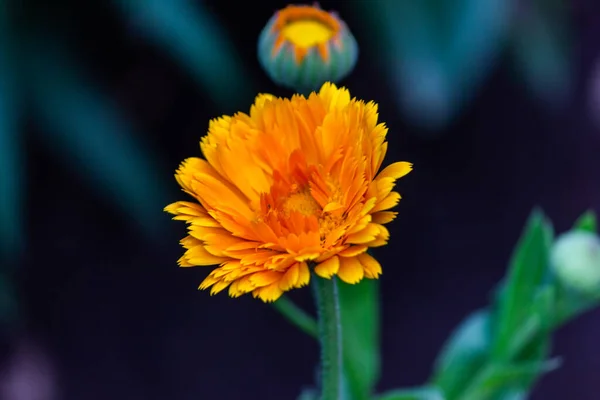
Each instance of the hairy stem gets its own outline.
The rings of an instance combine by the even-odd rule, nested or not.
[[[319,339],[321,346],[321,400],[341,400],[342,396],[343,373],[342,334],[339,299],[337,283],[337,278],[325,279],[315,275],[312,278],[317,306]]]

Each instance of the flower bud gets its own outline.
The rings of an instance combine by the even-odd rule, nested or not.
[[[600,293],[600,238],[593,233],[582,231],[570,231],[560,236],[555,242],[551,251],[551,265],[555,274],[562,283],[576,290],[590,294]]]
[[[274,14],[260,34],[258,46],[258,55],[260,63],[272,80],[279,85],[290,88],[302,93],[317,90],[326,82],[338,82],[350,73],[356,64],[358,53],[358,47],[355,39],[343,21],[334,13],[326,12],[317,6],[297,5],[290,5]]]

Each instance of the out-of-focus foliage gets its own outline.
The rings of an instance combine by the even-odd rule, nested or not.
[[[52,29],[52,20],[41,29],[19,29],[28,34],[17,42],[10,28],[14,27],[17,8],[14,2],[3,1],[0,17],[0,137],[0,245],[2,260],[14,260],[24,243],[22,206],[25,200],[23,167],[22,126],[17,125],[21,110],[14,93],[22,94],[33,101],[33,110],[42,126],[43,140],[51,151],[79,176],[79,184],[88,185],[101,197],[122,209],[123,213],[139,225],[141,234],[151,238],[165,218],[158,211],[166,201],[168,190],[167,174],[158,172],[158,155],[150,153],[141,134],[135,132],[127,120],[87,76],[85,68],[71,53],[69,38]],[[124,23],[131,23],[160,46],[188,71],[224,112],[232,112],[250,101],[257,91],[235,49],[214,15],[200,3],[184,0],[165,1],[161,0],[142,1],[114,1],[115,12],[120,11],[125,16]],[[14,78],[13,70],[25,73],[24,85]],[[19,47],[19,58],[13,55],[14,48]]]
[[[492,71],[504,50],[508,48],[524,81],[541,101],[552,104],[563,103],[569,94],[572,82],[572,59],[569,53],[568,8],[557,1],[453,0],[381,0],[374,2],[352,2],[366,20],[378,43],[376,57],[381,59],[385,72],[385,80],[389,82],[404,116],[415,124],[435,133],[452,121],[476,94],[481,85]]]
[[[340,282],[339,287],[340,311],[342,324],[344,360],[345,373],[348,380],[352,400],[365,400],[369,399],[379,379],[380,369],[380,356],[379,283],[375,280],[364,279],[360,284],[350,285]]]
[[[511,47],[516,69],[532,95],[542,102],[551,106],[560,106],[565,104],[571,93],[573,82],[573,58],[570,53],[571,49],[569,23],[568,2],[556,0],[530,0],[522,2],[516,2],[515,18],[511,35]]]
[[[600,262],[600,239],[597,235],[597,221],[594,212],[586,212],[577,220],[572,231],[555,240],[551,221],[537,208],[531,215],[514,251],[506,277],[496,291],[493,302],[485,309],[472,313],[454,330],[438,357],[428,386],[414,389],[398,389],[373,397],[372,391],[379,378],[379,349],[377,309],[378,287],[376,282],[366,280],[356,285],[341,285],[340,302],[343,332],[344,370],[349,390],[346,400],[375,400],[505,400],[526,399],[539,377],[560,367],[560,359],[549,359],[552,333],[557,329],[583,312],[600,305],[600,285],[591,286],[586,279],[596,284]],[[314,393],[304,392],[301,398],[311,399]],[[583,237],[584,241],[570,240],[570,236]],[[295,313],[285,312],[293,322]],[[569,274],[575,274],[578,279],[572,279]]]
[[[347,400],[375,399],[380,400],[505,400],[526,399],[532,388],[539,378],[560,366],[560,360],[548,358],[550,353],[552,333],[566,323],[586,311],[600,305],[600,285],[590,286],[582,275],[588,273],[591,281],[597,282],[600,242],[597,233],[596,215],[592,212],[586,212],[576,221],[573,230],[555,240],[551,221],[537,208],[531,215],[514,251],[506,277],[495,293],[494,300],[488,308],[474,312],[457,327],[438,356],[429,385],[414,389],[398,389],[373,397],[372,391],[379,377],[379,348],[377,311],[377,283],[366,280],[357,285],[342,285],[340,300],[343,331],[344,370],[349,390]],[[313,399],[316,393],[304,391],[300,399]],[[584,244],[568,239],[572,236],[584,236]],[[570,265],[578,279],[566,278]],[[580,267],[581,260],[591,262],[588,269]],[[294,321],[294,313],[285,313]],[[362,368],[364,375],[357,373]]]
[[[553,331],[585,311],[600,304],[600,286],[591,294],[589,290],[581,291],[554,273],[550,255],[560,243],[560,239],[554,244],[554,235],[550,221],[537,209],[532,214],[515,250],[506,278],[500,287],[494,301],[487,310],[479,311],[470,316],[457,328],[440,354],[431,383],[441,391],[447,400],[493,400],[524,399],[540,376],[560,366],[558,360],[548,359]],[[574,229],[593,235],[589,230],[595,229],[595,215],[587,212],[578,220]],[[578,259],[589,249],[576,246],[571,248],[568,257]]]
[[[444,398],[440,391],[435,388],[425,387],[423,388],[409,389],[405,389],[395,390],[381,395],[375,398],[375,400],[444,400]]]
[[[365,49],[378,49],[373,62],[385,65],[385,74],[380,78],[389,81],[405,117],[416,124],[435,129],[442,127],[454,118],[473,96],[493,68],[502,49],[508,45],[525,80],[540,99],[554,101],[567,95],[571,84],[571,58],[569,54],[568,8],[559,1],[529,1],[427,0],[416,2],[405,0],[383,0],[375,2],[350,2],[350,6],[361,12],[365,26],[355,28],[373,32],[373,36],[358,38]],[[225,113],[237,110],[258,92],[242,60],[217,19],[204,4],[187,0],[113,0],[114,10],[124,16],[123,23],[132,25],[147,38],[161,48],[195,78],[199,85]],[[0,241],[3,252],[15,254],[23,241],[22,206],[24,196],[22,186],[23,154],[20,148],[17,118],[20,112],[13,94],[23,88],[10,88],[16,83],[9,70],[23,66],[14,64],[10,49],[16,47],[9,29],[12,13],[4,12],[0,22],[2,33],[0,47],[3,91],[0,103],[0,146],[2,165],[0,173]],[[73,123],[76,113],[65,112],[67,104],[60,101],[51,105],[58,111],[48,132],[63,138],[55,147],[58,152],[78,152],[80,159],[89,159],[96,180],[102,173],[103,185],[94,184],[100,194],[123,189],[125,177],[140,174],[138,182],[148,181],[152,167],[143,175],[141,166],[152,162],[131,163],[123,157],[132,148],[144,148],[143,143],[134,135],[114,132],[109,134],[94,123],[90,114]],[[77,63],[71,63],[59,82],[53,82],[43,72],[30,87],[49,103],[52,93],[60,93],[65,82],[75,82],[86,74]],[[122,138],[118,149],[101,155],[95,143],[110,143],[100,138],[98,134]],[[107,99],[86,93],[88,100],[94,98],[103,110],[112,109]],[[266,14],[262,20],[257,19],[257,25],[262,26],[269,18]],[[97,89],[80,89],[79,97],[85,91],[92,93]],[[163,184],[156,182],[155,188],[148,188],[150,194]],[[104,112],[111,114],[115,111],[96,111],[96,119]],[[141,219],[146,222],[154,218],[147,215]],[[2,2],[8,10],[11,3],[6,0]],[[136,151],[136,158],[144,157],[141,151]],[[110,181],[121,189],[108,187]],[[129,199],[142,194],[131,194],[125,197]],[[123,177],[114,177],[117,170]],[[72,71],[77,77],[68,76]],[[74,99],[67,96],[65,102]]]
[[[77,66],[61,48],[60,43],[40,39],[32,43],[28,56],[28,76],[34,108],[47,136],[43,137],[49,149],[64,157],[68,157],[70,169],[98,190],[98,195],[113,203],[141,227],[140,233],[151,239],[160,232],[161,220],[155,213],[167,199],[166,183],[157,178],[166,175],[159,171],[155,162],[156,155],[151,154],[127,122],[91,82],[85,78]]]
[[[229,39],[227,32],[221,25],[216,16],[207,9],[202,2],[187,0],[113,0],[114,4],[122,11],[127,23],[132,24],[163,49],[185,68],[197,81],[202,89],[216,102],[223,113],[231,113],[243,109],[256,94],[258,89],[253,86],[253,79],[244,67],[246,63],[238,54]]]
[[[20,140],[19,121],[20,115],[17,83],[16,78],[16,46],[12,20],[7,12],[0,12],[0,266],[10,255],[17,254],[22,250],[24,233],[22,221],[23,211],[23,193],[20,189],[24,176],[23,148]],[[0,4],[5,9],[6,5],[3,0]]]

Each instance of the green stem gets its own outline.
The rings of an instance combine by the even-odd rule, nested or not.
[[[294,304],[292,301],[285,297],[282,297],[272,304],[282,315],[298,328],[314,338],[318,338],[318,329],[317,322],[303,310]]]
[[[321,400],[340,400],[342,396],[343,373],[342,358],[342,332],[340,316],[340,309],[337,282],[336,278],[326,279],[313,275],[312,278],[317,306],[319,335],[321,347],[321,381],[322,393]]]

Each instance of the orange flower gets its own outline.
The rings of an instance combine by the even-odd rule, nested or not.
[[[178,261],[181,267],[218,265],[200,285],[200,289],[211,288],[211,295],[228,288],[232,298],[249,292],[266,302],[275,301],[283,292],[309,284],[311,268],[319,277],[330,278],[335,275],[345,282],[355,284],[364,278],[377,279],[382,270],[378,261],[367,253],[368,248],[385,245],[390,237],[384,225],[393,220],[397,213],[388,211],[398,203],[400,195],[392,190],[396,180],[412,170],[409,162],[396,162],[378,173],[387,149],[387,128],[378,121],[377,105],[350,98],[349,91],[326,82],[320,90],[306,98],[300,95],[285,99],[264,94],[258,96],[249,114],[239,113],[210,121],[208,135],[202,138],[200,146],[205,159],[191,158],[184,161],[176,173],[176,178],[182,188],[198,202],[175,202],[164,209],[188,224],[189,235],[180,242],[187,251]]]

